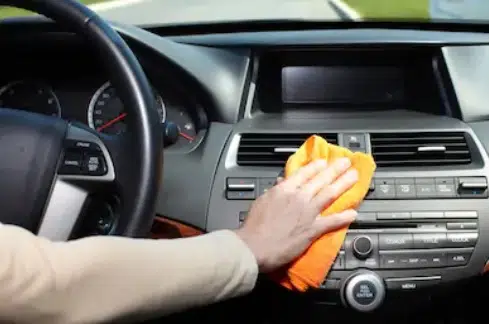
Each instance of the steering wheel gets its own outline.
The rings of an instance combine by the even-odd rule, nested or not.
[[[0,0],[0,5],[12,6],[29,10],[42,14],[85,38],[97,53],[108,71],[110,78],[130,117],[127,122],[127,132],[118,136],[110,136],[99,133],[82,124],[73,124],[59,118],[4,108],[0,108],[0,222],[20,226],[40,236],[57,241],[68,240],[79,223],[88,197],[96,191],[109,191],[120,200],[120,212],[111,234],[132,237],[146,237],[152,224],[157,193],[159,189],[163,161],[162,148],[162,134],[154,98],[150,85],[138,61],[124,40],[101,18],[87,7],[74,0]]]

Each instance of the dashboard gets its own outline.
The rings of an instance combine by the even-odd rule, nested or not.
[[[404,311],[413,313],[450,288],[466,280],[479,277],[489,259],[489,215],[488,190],[489,110],[487,104],[489,61],[489,33],[474,31],[447,31],[427,29],[425,25],[401,27],[363,24],[345,27],[312,26],[299,30],[293,28],[252,30],[237,32],[222,30],[203,33],[170,33],[164,28],[145,29],[114,23],[115,27],[133,49],[152,83],[163,132],[168,131],[168,124],[176,126],[177,136],[164,147],[165,163],[157,206],[157,214],[209,231],[238,228],[244,220],[252,202],[273,185],[286,160],[310,134],[318,134],[336,144],[373,155],[378,167],[368,195],[359,209],[359,217],[349,230],[345,243],[321,289],[309,293],[310,300],[321,309],[347,311],[348,316],[354,313],[396,313],[400,305],[409,304]],[[0,106],[31,110],[82,123],[115,137],[124,131],[125,112],[96,56],[84,41],[49,22],[33,18],[7,22],[0,26],[3,35],[1,47],[7,48],[0,77]]]

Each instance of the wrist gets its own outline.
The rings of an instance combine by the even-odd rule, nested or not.
[[[251,252],[253,255],[257,264],[258,268],[261,273],[264,268],[265,260],[263,256],[262,250],[259,248],[259,244],[256,244],[254,238],[253,240],[253,235],[250,235],[247,231],[242,228],[239,229],[234,231],[237,236],[242,240]]]

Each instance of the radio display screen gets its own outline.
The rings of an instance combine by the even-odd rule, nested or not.
[[[402,104],[405,100],[405,77],[403,68],[394,66],[353,66],[283,66],[281,75],[282,103],[287,104],[376,104]]]

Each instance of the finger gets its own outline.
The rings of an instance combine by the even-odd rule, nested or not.
[[[301,186],[318,173],[325,169],[327,166],[327,162],[324,160],[316,160],[301,168],[295,173],[282,182],[282,185],[293,189],[297,188]]]
[[[284,180],[284,178],[282,177],[278,177],[276,181],[276,185],[277,185],[283,182]]]
[[[328,168],[319,173],[306,184],[302,187],[305,195],[311,198],[315,196],[321,189],[328,185],[332,183],[351,166],[351,161],[347,158],[341,158],[332,163]]]
[[[315,239],[326,233],[328,233],[350,224],[356,219],[357,213],[355,210],[347,210],[340,213],[335,214],[324,217],[324,216],[317,217],[312,226],[311,231],[312,239]]]
[[[317,208],[318,213],[333,201],[335,200],[354,185],[358,180],[358,172],[354,169],[350,169],[339,177],[330,185],[325,187],[319,191],[317,195],[313,198],[311,202],[313,207]]]

